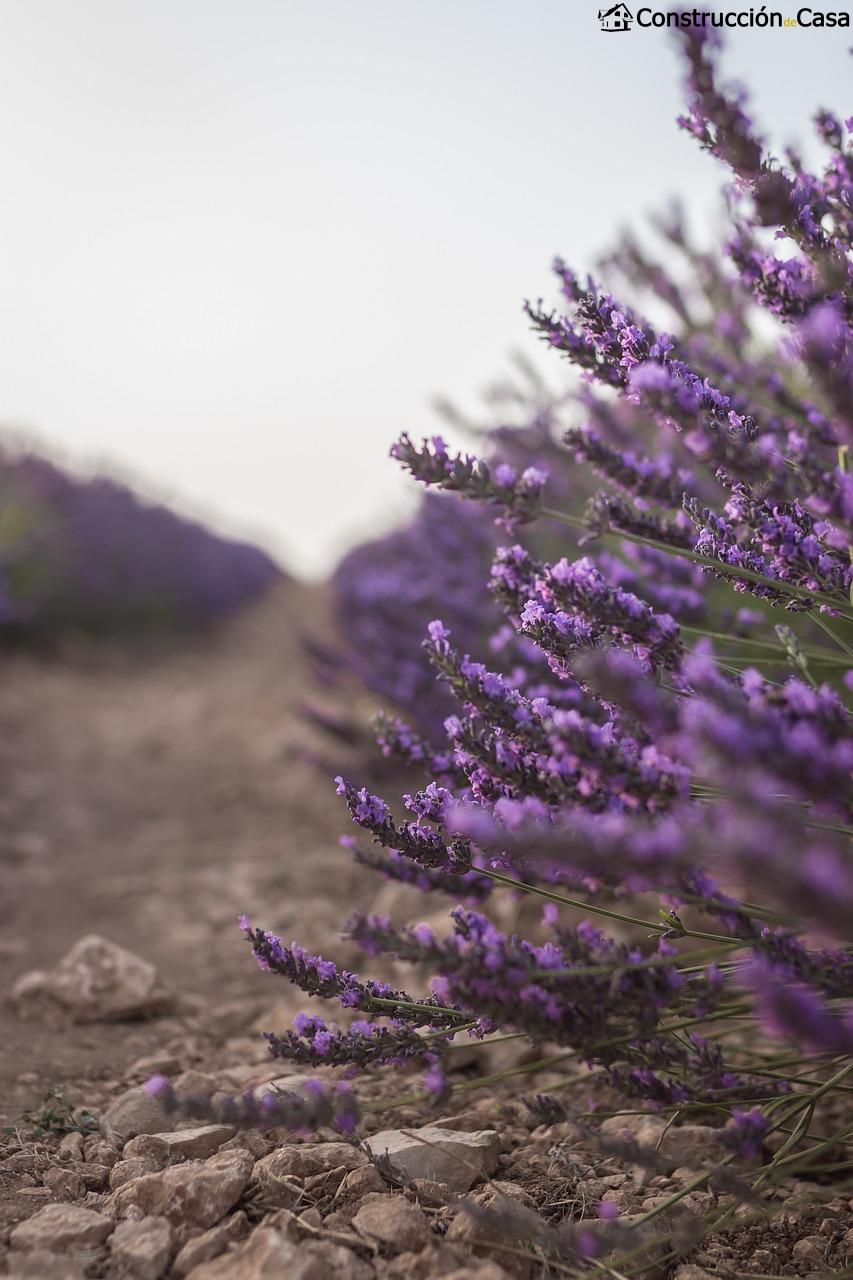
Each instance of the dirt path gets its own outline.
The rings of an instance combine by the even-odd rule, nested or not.
[[[58,658],[4,654],[0,704],[0,991],[29,969],[52,967],[81,936],[95,931],[152,961],[179,997],[178,1011],[146,1021],[79,1025],[42,1014],[24,1022],[7,997],[0,1000],[0,1125],[15,1125],[58,1087],[72,1106],[92,1108],[96,1117],[154,1071],[209,1073],[200,1090],[241,1089],[277,1075],[260,1031],[285,1028],[305,1000],[279,980],[259,974],[235,923],[240,913],[349,965],[365,963],[338,935],[343,918],[357,905],[391,911],[395,918],[421,918],[448,906],[360,871],[336,843],[346,819],[329,777],[347,753],[306,727],[298,708],[317,688],[299,638],[307,630],[330,636],[324,591],[285,582],[263,602],[216,632],[156,651],[85,645]],[[528,1280],[554,1271],[532,1266],[514,1234],[481,1240],[463,1211],[425,1187],[401,1192],[398,1181],[363,1167],[344,1199],[324,1185],[309,1176],[294,1215],[253,1181],[228,1222],[242,1230],[266,1224],[244,1248],[291,1250],[342,1280],[396,1280],[451,1275],[463,1280]],[[442,1125],[500,1141],[493,1184],[477,1193],[486,1206],[498,1192],[521,1202],[545,1230],[577,1215],[594,1216],[600,1199],[609,1195],[629,1223],[683,1187],[692,1159],[707,1160],[716,1131],[687,1122],[671,1132],[668,1171],[640,1181],[633,1170],[578,1139],[571,1124],[542,1125],[518,1099],[517,1080],[452,1098]],[[105,1245],[88,1251],[73,1271],[29,1252],[30,1269],[19,1274],[6,1244],[15,1225],[67,1200],[104,1211],[115,1171],[92,1160],[63,1162],[56,1135],[45,1139],[27,1125],[0,1144],[0,1273],[32,1276],[68,1278],[128,1276]],[[853,1249],[845,1230],[853,1204],[827,1187],[818,1221],[791,1211],[805,1189],[792,1177],[772,1192],[790,1212],[703,1242],[686,1266],[653,1267],[655,1277],[694,1280],[717,1275],[838,1273]],[[425,1104],[397,1106],[398,1077],[359,1081],[364,1098],[391,1102],[363,1117],[362,1132],[436,1121]],[[457,1058],[454,1079],[476,1088],[480,1077],[541,1055],[541,1048],[512,1042],[471,1048]],[[589,1079],[576,1063],[536,1077],[536,1088],[556,1087],[580,1112],[589,1106]],[[277,1149],[275,1131],[267,1139],[253,1132],[234,1138],[258,1155]],[[695,1215],[716,1211],[717,1197],[706,1190],[681,1206]],[[664,1120],[642,1114],[633,1118],[647,1142],[650,1123],[664,1139]],[[193,1240],[199,1227],[180,1222],[171,1249]],[[355,693],[329,690],[331,705],[354,707]],[[318,768],[315,755],[340,750],[341,758]],[[378,1223],[382,1250],[371,1244],[369,1220]],[[231,1255],[225,1255],[214,1276],[231,1276]],[[340,1152],[327,1131],[317,1150]],[[616,1100],[599,1089],[595,1098],[611,1107]],[[388,1214],[403,1234],[389,1237]],[[506,927],[518,908],[508,898]]]
[[[117,648],[86,646],[69,658],[6,656],[0,699],[0,876],[0,958],[5,992],[22,971],[53,965],[81,935],[96,931],[150,959],[182,997],[197,997],[199,1010],[269,997],[234,923],[241,911],[313,939],[335,935],[355,873],[335,844],[342,817],[329,784],[302,758],[307,738],[297,707],[310,688],[310,672],[299,641],[303,630],[324,625],[323,590],[286,582],[263,602],[213,634],[185,640],[169,651],[128,654]],[[47,1087],[120,1076],[131,1059],[158,1048],[171,1028],[161,1021],[127,1025],[47,1026],[39,1019],[22,1023],[5,1001],[0,1016],[0,1123],[10,1123],[42,1099]]]

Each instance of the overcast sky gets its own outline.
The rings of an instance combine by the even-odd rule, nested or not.
[[[83,465],[107,463],[225,530],[254,536],[301,574],[321,574],[345,547],[405,512],[411,490],[386,454],[397,432],[432,430],[431,396],[441,392],[474,407],[479,390],[503,372],[510,348],[537,350],[520,310],[524,296],[550,295],[549,261],[556,252],[586,270],[620,227],[682,193],[700,225],[713,229],[721,170],[672,123],[681,105],[678,62],[665,32],[600,32],[592,0],[0,0],[0,422],[34,432],[51,448]],[[726,66],[751,84],[758,114],[778,145],[809,136],[809,118],[819,104],[850,115],[848,33],[786,29],[733,35]]]

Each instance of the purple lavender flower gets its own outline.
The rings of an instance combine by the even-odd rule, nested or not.
[[[693,478],[688,469],[675,467],[670,457],[653,458],[630,449],[619,450],[609,445],[592,426],[568,428],[564,435],[564,440],[579,462],[588,462],[597,472],[618,485],[631,496],[670,507],[680,507],[685,491],[692,488]]]
[[[733,1108],[732,1118],[725,1128],[723,1134],[724,1141],[732,1148],[740,1159],[750,1161],[759,1158],[762,1152],[764,1137],[768,1129],[768,1122],[763,1112],[756,1108],[746,1111],[739,1108]]]
[[[749,486],[741,482],[730,483],[723,474],[720,478],[732,493],[724,509],[728,520],[746,531],[751,547],[755,548],[755,562],[763,564],[766,575],[827,595],[838,595],[840,605],[848,603],[853,577],[849,553],[845,555],[834,545],[838,533],[829,522],[815,520],[800,502],[774,503],[757,498]]]
[[[729,519],[705,507],[703,511],[695,500],[686,500],[684,509],[696,526],[697,537],[694,549],[708,560],[717,561],[730,572],[721,571],[716,576],[730,580],[735,590],[752,594],[773,604],[780,604],[789,610],[809,609],[815,603],[808,597],[785,592],[785,582],[791,580],[779,578],[769,558],[754,549],[751,537],[739,538],[737,531]],[[745,570],[746,574],[739,576],[737,570]],[[773,580],[774,585],[768,585],[767,580]],[[764,580],[759,582],[753,574]]]
[[[419,823],[405,822],[401,824],[395,823],[386,803],[363,788],[358,789],[341,777],[336,778],[337,794],[344,796],[354,823],[371,833],[376,842],[409,858],[426,868],[436,868],[450,872],[465,873],[471,868],[471,850],[467,842],[459,840],[445,842],[437,831]]]
[[[392,1012],[414,1023],[455,1017],[455,1012],[432,1001],[432,1008],[425,1013],[418,1002],[404,992],[395,991],[387,983],[361,980],[356,974],[338,968],[331,960],[312,955],[296,944],[287,947],[278,936],[252,926],[246,917],[241,917],[240,924],[246,938],[252,945],[253,954],[261,969],[284,977],[308,995],[337,1000],[342,1007],[380,1015]]]
[[[178,1097],[167,1077],[155,1076],[148,1083],[147,1088],[167,1113],[182,1119],[206,1120],[214,1123],[262,1129],[282,1127],[301,1134],[330,1124],[346,1135],[354,1133],[359,1117],[358,1102],[345,1081],[332,1086],[317,1080],[310,1081],[303,1092],[298,1093],[278,1088],[249,1091],[235,1097],[220,1094]]]
[[[271,1031],[265,1034],[272,1057],[289,1059],[301,1065],[316,1066],[342,1066],[361,1069],[375,1065],[401,1065],[435,1061],[440,1043],[435,1037],[425,1042],[410,1025],[402,1021],[381,1022],[356,1020],[346,1029],[340,1029],[321,1018],[298,1014],[292,1029],[281,1036]],[[447,1028],[446,1036],[451,1039],[455,1030]]]
[[[473,869],[464,875],[450,873],[437,869],[425,869],[415,862],[393,851],[387,854],[375,849],[365,850],[352,843],[352,847],[356,861],[381,875],[387,879],[410,885],[426,893],[436,891],[446,893],[466,901],[481,901],[490,895],[493,889],[493,883]],[[350,841],[350,836],[341,840]]]
[[[630,644],[639,657],[653,665],[677,665],[681,651],[679,627],[671,616],[658,614],[640,598],[618,587],[610,586],[591,558],[585,557],[572,562],[564,558],[547,567],[537,585],[540,597],[562,610],[569,609],[576,610],[602,627],[612,636]]]
[[[391,456],[401,462],[417,480],[427,486],[434,485],[446,490],[460,493],[466,497],[500,506],[504,513],[502,521],[509,529],[531,521],[538,513],[547,476],[541,468],[529,466],[520,473],[509,463],[499,463],[493,467],[483,459],[461,454],[451,456],[444,441],[440,436],[424,439],[419,449],[414,445],[407,433],[403,433],[391,450]]]
[[[801,1045],[811,1053],[850,1054],[853,1049],[853,1015],[848,1004],[846,1008],[833,1009],[814,988],[796,979],[797,975],[781,965],[773,965],[762,959],[755,959],[750,966],[747,977],[756,995],[759,1017],[771,1033]]]
[[[692,548],[694,539],[690,536],[689,521],[680,513],[670,516],[659,511],[638,506],[620,495],[600,491],[590,500],[585,515],[585,522],[588,532],[585,540],[589,541],[605,532],[619,533],[642,544],[646,543],[651,547],[664,548],[671,547],[686,550]]]

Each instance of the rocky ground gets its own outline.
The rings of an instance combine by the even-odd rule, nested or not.
[[[614,1212],[629,1223],[656,1209],[722,1149],[711,1123],[665,1126],[655,1115],[621,1115],[604,1120],[606,1134],[629,1133],[658,1150],[655,1172],[622,1163],[562,1123],[544,1126],[521,1100],[517,1079],[479,1085],[482,1076],[530,1065],[544,1049],[508,1041],[459,1053],[453,1098],[437,1111],[405,1099],[417,1089],[417,1077],[361,1078],[356,1086],[370,1107],[355,1143],[334,1134],[237,1133],[225,1126],[174,1123],[142,1088],[152,1072],[168,1073],[179,1094],[281,1087],[260,1032],[288,1025],[301,1002],[277,980],[259,974],[235,923],[240,913],[346,962],[355,960],[336,932],[355,902],[417,918],[445,912],[447,906],[375,881],[336,846],[343,815],[325,775],[350,748],[305,726],[299,707],[314,692],[300,637],[306,631],[329,635],[323,591],[287,582],[263,603],[205,639],[134,650],[79,644],[48,655],[5,655],[0,704],[2,789],[0,944],[5,992],[0,1018],[0,1275],[58,1280],[182,1277],[198,1280],[421,1280],[530,1280],[578,1273],[560,1252],[560,1229]],[[614,1271],[605,1254],[591,1267],[597,1274],[702,1280],[702,1276],[853,1275],[850,1190],[787,1181],[774,1192],[772,1216],[741,1209],[728,1230],[696,1243],[695,1223],[726,1204],[725,1188],[700,1186],[644,1224],[644,1248]],[[529,1092],[559,1084],[564,1102],[613,1109],[617,1101],[592,1087],[580,1068],[522,1078]],[[320,696],[352,713],[353,691],[325,690]]]

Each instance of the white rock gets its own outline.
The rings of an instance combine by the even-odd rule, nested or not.
[[[9,1255],[9,1267],[4,1280],[86,1280],[87,1259],[85,1255],[75,1258],[69,1255],[55,1254],[39,1249],[29,1253]]]
[[[217,1257],[225,1251],[230,1244],[238,1241],[248,1234],[249,1226],[246,1214],[242,1211],[238,1211],[218,1224],[186,1242],[178,1253],[173,1263],[172,1274],[180,1279],[185,1276],[196,1267]]]
[[[107,1141],[97,1135],[93,1134],[84,1138],[83,1151],[83,1157],[86,1162],[112,1167],[120,1158],[120,1153],[114,1144]]]
[[[138,1178],[157,1171],[163,1167],[163,1163],[144,1156],[133,1156],[119,1161],[109,1170],[108,1180],[110,1189],[114,1191]]]
[[[222,1083],[219,1077],[193,1069],[189,1069],[174,1077],[171,1082],[176,1096],[180,1101],[185,1101],[191,1098],[209,1096],[222,1089]]]
[[[348,1171],[340,1185],[340,1195],[359,1199],[372,1192],[384,1193],[387,1189],[385,1182],[374,1166],[369,1165]]]
[[[132,952],[96,934],[83,936],[51,971],[32,971],[22,976],[12,988],[12,997],[22,1014],[32,1011],[46,1001],[65,1009],[76,1022],[112,1021],[142,1017],[163,1012],[174,1005],[174,998],[161,981],[154,966]]]
[[[536,1240],[544,1230],[543,1221],[531,1206],[530,1197],[519,1187],[498,1180],[475,1192],[460,1205],[446,1232],[445,1239],[448,1244],[472,1250],[476,1255],[495,1255],[509,1266],[517,1280],[530,1280],[534,1272],[532,1260],[506,1253],[506,1247],[517,1248],[519,1241]],[[467,1210],[468,1205],[482,1207],[490,1212],[485,1221]]]
[[[375,1275],[374,1268],[349,1249],[325,1240],[317,1240],[304,1245],[300,1256],[299,1269],[293,1272],[293,1280],[335,1280],[374,1280]],[[291,1280],[290,1273],[287,1280]]]
[[[82,1180],[77,1172],[68,1166],[53,1165],[46,1170],[42,1179],[43,1186],[49,1189],[52,1194],[56,1199],[68,1201],[79,1201],[85,1192]]]
[[[601,1123],[601,1133],[609,1137],[634,1142],[644,1146],[656,1147],[666,1126],[666,1121],[659,1116],[641,1114],[609,1117]]]
[[[234,1136],[235,1130],[232,1126],[211,1124],[172,1132],[162,1132],[152,1135],[165,1143],[167,1148],[167,1158],[175,1159],[196,1158],[205,1158],[216,1153],[222,1145]]]
[[[141,1134],[156,1134],[163,1131],[166,1114],[159,1100],[149,1094],[145,1086],[135,1086],[123,1094],[110,1105],[101,1117],[99,1127],[102,1135],[122,1147],[129,1139]]]
[[[60,1159],[65,1160],[73,1160],[78,1161],[83,1159],[83,1136],[80,1132],[74,1131],[64,1135],[59,1144],[58,1153]]]
[[[170,1260],[173,1234],[171,1224],[163,1217],[146,1217],[138,1221],[127,1221],[119,1223],[110,1240],[110,1248],[113,1261],[121,1270],[121,1274],[139,1280],[159,1280]]]
[[[313,1273],[299,1269],[301,1249],[273,1228],[258,1227],[247,1242],[236,1249],[195,1267],[189,1272],[186,1280],[284,1280],[327,1280],[320,1272]]]
[[[329,1176],[338,1171],[338,1182],[342,1181],[346,1172],[370,1165],[367,1156],[363,1151],[344,1141],[313,1144],[285,1144],[258,1160],[253,1168],[252,1181],[258,1183],[268,1206],[291,1208],[302,1198],[302,1183],[313,1185],[310,1180],[317,1179],[323,1182],[325,1189],[334,1189],[335,1181]]]
[[[489,1175],[496,1166],[500,1144],[499,1135],[493,1129],[469,1132],[448,1130],[433,1126],[425,1126],[414,1130],[387,1130],[367,1138],[365,1144],[374,1156],[387,1156],[392,1167],[412,1178],[420,1178],[447,1186],[453,1190],[463,1192]]]
[[[256,1162],[252,1180],[264,1181],[270,1177],[286,1177],[302,1179],[342,1168],[350,1170],[365,1166],[370,1162],[364,1152],[351,1144],[344,1142],[330,1142],[324,1143],[284,1144]]]
[[[150,1173],[119,1188],[107,1203],[107,1210],[124,1217],[134,1206],[145,1214],[167,1217],[175,1226],[186,1225],[208,1228],[216,1224],[236,1204],[248,1184],[254,1162],[250,1152],[234,1149],[214,1156],[205,1161],[192,1161],[172,1166],[161,1172]]]
[[[373,1280],[374,1269],[349,1250],[326,1241],[294,1244],[276,1229],[260,1226],[243,1245],[195,1268],[187,1275],[186,1280]]]
[[[54,1253],[62,1253],[70,1249],[95,1247],[103,1243],[114,1229],[114,1223],[108,1218],[88,1209],[72,1205],[56,1203],[45,1206],[30,1218],[16,1226],[10,1237],[10,1245],[13,1250],[29,1251],[42,1249]]]
[[[703,1125],[672,1126],[666,1133],[659,1149],[666,1159],[678,1166],[683,1165],[695,1168],[702,1168],[719,1161],[726,1153],[727,1149],[721,1139],[721,1129]]]
[[[801,1263],[813,1263],[818,1264],[826,1260],[827,1246],[826,1240],[817,1235],[802,1238],[795,1243],[791,1250],[791,1258]]]
[[[367,1196],[352,1221],[353,1229],[361,1235],[389,1246],[399,1252],[419,1250],[429,1242],[430,1232],[428,1219],[421,1209],[398,1196],[380,1194]]]
[[[601,1133],[618,1138],[625,1137],[643,1146],[654,1148],[658,1158],[674,1169],[680,1166],[686,1166],[693,1169],[705,1167],[720,1160],[726,1150],[720,1139],[720,1130],[710,1126],[698,1125],[673,1126],[667,1129],[664,1118],[651,1115],[611,1116],[601,1124]]]
[[[128,1161],[140,1158],[150,1162],[152,1167],[149,1171],[164,1167],[169,1160],[169,1150],[167,1144],[160,1135],[150,1134],[139,1134],[125,1143],[122,1150],[122,1161]]]

